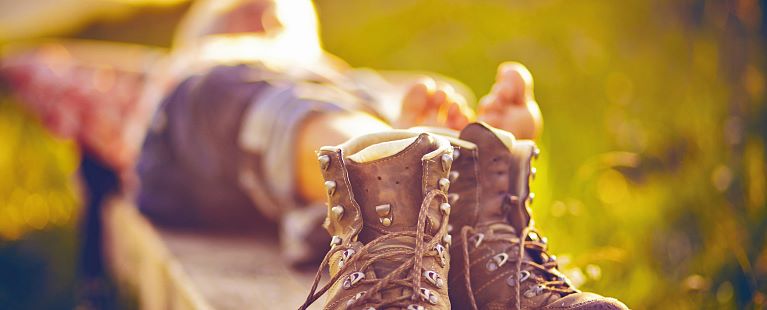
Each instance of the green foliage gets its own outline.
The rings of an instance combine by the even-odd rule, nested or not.
[[[49,134],[29,115],[25,113],[0,91],[0,172],[0,309],[72,309],[75,304],[75,263],[76,241],[73,226],[77,208],[73,178],[77,162],[77,154],[72,143],[58,141]]]

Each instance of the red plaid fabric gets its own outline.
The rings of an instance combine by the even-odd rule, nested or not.
[[[75,139],[86,149],[118,169],[129,167],[135,159],[139,147],[144,134],[144,129],[153,110],[152,102],[139,103],[147,77],[142,67],[136,70],[115,64],[119,62],[125,63],[125,59],[119,59],[120,54],[115,55],[114,64],[99,63],[87,58],[89,54],[102,52],[108,54],[115,51],[91,49],[87,47],[50,43],[4,58],[0,70],[0,74],[8,83],[20,102],[39,118],[47,128],[61,137]],[[151,61],[157,61],[159,57],[145,57]]]

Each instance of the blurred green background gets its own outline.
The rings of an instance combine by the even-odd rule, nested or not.
[[[767,229],[765,150],[767,124],[764,1],[750,0],[715,1],[699,0],[503,1],[317,0],[325,48],[353,65],[382,69],[434,71],[463,81],[480,96],[488,91],[500,61],[522,61],[534,74],[536,95],[544,116],[543,155],[537,163],[535,219],[571,279],[583,289],[617,297],[636,309],[764,308],[767,301]],[[31,117],[13,103],[6,90],[0,104],[0,308],[28,309],[72,308],[75,302],[74,259],[77,247],[75,228],[80,202],[76,180],[77,152],[74,144],[53,138]],[[65,1],[69,18],[57,18],[46,30],[22,32],[15,40],[50,36],[131,42],[168,47],[175,24],[189,5],[181,1]],[[1,1],[0,8],[14,6],[17,1]]]

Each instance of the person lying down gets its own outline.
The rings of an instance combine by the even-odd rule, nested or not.
[[[533,95],[533,80],[528,70],[520,63],[508,62],[499,65],[495,83],[479,102],[476,114],[469,108],[470,95],[453,81],[433,75],[379,74],[371,70],[352,69],[337,58],[324,52],[313,54],[319,47],[311,1],[288,0],[282,1],[244,0],[240,1],[204,1],[195,4],[182,26],[168,74],[163,77],[170,85],[151,122],[137,164],[140,187],[137,204],[144,214],[161,224],[188,226],[221,226],[254,225],[254,213],[280,223],[283,252],[288,260],[297,263],[315,260],[324,253],[329,238],[320,225],[325,215],[325,195],[315,153],[320,146],[337,144],[359,135],[397,128],[420,126],[444,127],[460,130],[470,122],[478,120],[511,132],[518,138],[528,139],[536,137],[542,129],[542,119]],[[278,53],[290,41],[316,45],[304,48],[308,55],[297,55],[293,52]],[[290,12],[311,11],[312,22],[292,23]],[[232,54],[209,52],[219,49],[240,51]],[[316,39],[300,40],[296,34],[308,35]],[[294,25],[310,28],[296,30]],[[252,54],[242,52],[261,49]]]

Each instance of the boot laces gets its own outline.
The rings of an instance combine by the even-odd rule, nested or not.
[[[327,253],[322,262],[315,277],[311,290],[304,303],[299,309],[306,309],[329,290],[355,262],[362,262],[357,272],[350,274],[354,280],[347,282],[351,285],[372,285],[370,288],[354,296],[346,303],[347,307],[366,304],[369,308],[378,309],[388,306],[400,307],[405,308],[422,300],[429,303],[436,304],[439,297],[431,290],[421,287],[422,277],[426,276],[429,281],[434,280],[434,275],[431,270],[423,271],[423,257],[434,257],[442,262],[445,251],[439,251],[440,242],[446,231],[448,216],[442,216],[440,228],[434,236],[426,234],[427,217],[428,209],[434,199],[439,197],[447,202],[447,195],[440,190],[434,189],[427,193],[420,207],[416,231],[394,232],[378,237],[360,248],[346,261],[336,274],[322,287],[318,289],[323,270],[329,266],[330,259],[335,253],[352,249],[351,244],[335,246]],[[365,279],[364,274],[376,261],[401,262],[400,266],[381,278],[371,279]],[[407,237],[415,239],[414,246],[400,245],[387,246],[383,252],[375,250],[377,246],[389,240],[402,237]],[[396,287],[404,288],[411,292],[410,296],[404,294],[398,297],[383,299],[376,295],[383,290],[388,290]]]
[[[512,226],[504,222],[498,222],[476,228],[466,226],[461,229],[464,280],[472,309],[478,309],[471,282],[469,254],[473,251],[468,247],[473,246],[475,250],[484,242],[499,242],[511,244],[512,253],[502,253],[490,259],[499,269],[507,260],[514,262],[514,283],[508,283],[515,289],[515,308],[521,310],[522,282],[533,279],[537,284],[523,293],[525,297],[533,297],[546,291],[558,293],[563,296],[578,292],[558,269],[558,265],[553,255],[547,254],[547,244],[531,226],[523,229],[522,234],[518,235]],[[534,257],[547,257],[547,261],[540,263],[530,260],[524,260],[526,252]]]

